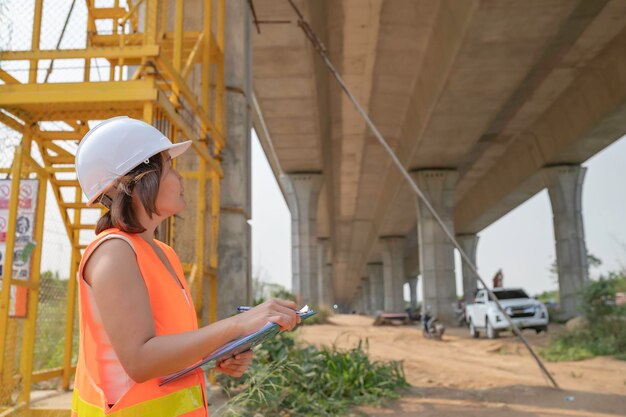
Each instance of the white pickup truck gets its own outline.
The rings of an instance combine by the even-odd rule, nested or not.
[[[531,328],[537,332],[546,331],[549,319],[547,308],[541,301],[530,298],[524,290],[512,288],[495,288],[493,292],[506,312],[520,329]],[[470,336],[475,338],[479,337],[480,331],[485,331],[488,338],[492,339],[498,337],[499,331],[509,330],[510,326],[503,314],[499,311],[495,302],[490,300],[487,291],[483,289],[477,291],[474,303],[466,306],[466,320],[469,327]]]

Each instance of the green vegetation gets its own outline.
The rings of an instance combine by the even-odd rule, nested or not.
[[[39,297],[34,361],[33,365],[35,370],[49,369],[62,366],[64,351],[65,326],[67,303],[67,288],[68,280],[60,278],[58,272],[44,271],[41,275],[41,283]],[[74,328],[74,343],[76,347],[78,337],[77,326]],[[77,355],[76,349],[74,349],[74,361]]]
[[[583,314],[589,324],[582,329],[572,330],[556,336],[547,347],[541,350],[542,356],[551,361],[580,360],[601,355],[611,355],[619,359],[626,360],[626,305],[616,305],[616,293],[626,291],[626,273],[621,273],[612,273],[607,277],[602,277],[597,281],[590,282],[580,294]]]
[[[282,333],[279,337],[264,343],[260,349],[255,352],[255,360],[246,374],[241,379],[233,379],[224,375],[219,375],[218,380],[230,399],[218,412],[218,416],[293,416],[331,416],[344,415],[349,407],[361,404],[378,404],[384,400],[397,398],[399,390],[407,387],[402,362],[371,362],[367,355],[367,342],[360,341],[355,348],[347,351],[339,351],[335,347],[318,349],[312,346],[302,347],[296,346],[292,334]]]
[[[296,299],[295,295],[280,284],[263,282],[257,278],[253,279],[254,306],[261,304],[267,299],[275,298],[295,301]],[[309,305],[309,307],[318,313],[307,319],[303,324],[311,325],[316,324],[323,324],[328,323],[328,318],[332,315],[332,311],[325,307],[320,307],[313,305]]]

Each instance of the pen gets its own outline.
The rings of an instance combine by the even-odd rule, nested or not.
[[[253,307],[247,306],[238,306],[237,309],[238,312],[244,312],[248,311]],[[309,309],[308,305],[305,305],[301,310],[295,311],[300,315],[309,311]]]

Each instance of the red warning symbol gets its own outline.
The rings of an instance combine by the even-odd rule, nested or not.
[[[32,196],[32,186],[28,184],[24,184],[20,186],[20,190],[19,195],[20,193],[20,198],[28,198]]]
[[[5,183],[6,184],[0,184],[0,209],[6,209],[9,207],[10,191],[10,185]]]

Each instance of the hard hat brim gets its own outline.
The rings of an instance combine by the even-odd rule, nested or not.
[[[189,140],[187,141],[173,144],[172,146],[166,149],[169,153],[172,159],[179,156],[188,150],[192,143],[192,142],[193,141]]]

